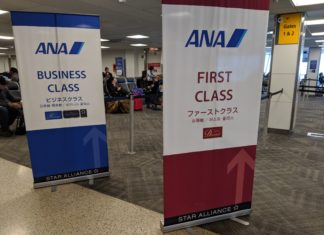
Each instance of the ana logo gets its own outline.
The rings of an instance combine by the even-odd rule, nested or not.
[[[210,47],[235,48],[239,47],[244,37],[248,30],[246,29],[235,29],[233,33],[228,41],[226,39],[226,32],[224,31],[218,31],[212,30],[214,31],[202,30],[193,30],[187,41],[185,47],[191,47],[189,46],[198,47]]]
[[[49,43],[41,42],[40,42],[35,53],[36,54],[45,54],[43,55],[52,54],[64,54],[69,55],[67,54],[74,55],[80,54],[84,44],[84,42],[74,42],[71,48],[68,47],[67,43],[55,43],[47,42]]]

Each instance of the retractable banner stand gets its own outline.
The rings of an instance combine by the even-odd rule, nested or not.
[[[249,214],[251,210],[254,171],[258,130],[262,80],[268,18],[269,0],[163,0],[163,40],[164,90],[164,218],[163,230],[166,231]]]
[[[100,28],[99,17],[95,16],[43,13],[17,12],[11,12],[17,59],[20,78],[23,106],[31,161],[34,179],[34,187],[41,187],[94,178],[108,176],[108,156],[106,132],[106,125],[102,84],[101,65]]]

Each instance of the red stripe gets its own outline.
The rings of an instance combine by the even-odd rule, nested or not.
[[[259,10],[269,10],[269,0],[162,0],[162,4],[184,5],[208,6],[234,8],[252,9]]]
[[[238,171],[235,167],[228,172],[230,164],[240,151],[245,150],[249,155],[254,163],[256,152],[256,146],[242,147],[191,153],[172,155],[163,157],[164,167],[164,212],[165,218],[169,218],[194,212],[208,210],[212,208],[218,208],[230,205],[236,204],[236,193]],[[250,202],[252,197],[254,170],[246,166],[243,180],[243,187],[242,202]]]

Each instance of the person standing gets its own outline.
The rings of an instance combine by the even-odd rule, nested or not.
[[[103,78],[107,80],[109,80],[113,79],[113,76],[111,72],[110,74],[109,67],[105,67],[105,71],[103,73]]]
[[[148,85],[152,85],[155,78],[156,77],[154,73],[154,67],[152,66],[150,66],[147,72],[147,77]]]

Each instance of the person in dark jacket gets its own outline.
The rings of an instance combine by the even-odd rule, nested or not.
[[[118,80],[114,78],[107,80],[107,86],[109,93],[112,97],[121,97],[129,95],[127,94],[129,93],[121,88],[123,87],[118,86],[117,81]]]
[[[157,107],[156,106],[161,104],[161,99],[162,95],[161,88],[163,84],[162,77],[161,75],[157,75],[153,84],[151,85],[150,90],[147,95],[146,103],[146,107],[149,108],[157,109]]]
[[[114,78],[113,77],[112,73],[110,73],[109,68],[110,67],[105,67],[105,71],[103,73],[103,78],[107,80]]]
[[[1,128],[0,132],[0,136],[7,137],[11,136],[13,133],[9,130],[9,126],[12,124],[19,114],[21,109],[22,109],[22,106],[19,100],[11,95],[8,90],[7,83],[6,79],[2,76],[0,76],[0,124]]]
[[[122,100],[117,100],[108,102],[108,106],[107,109],[108,113],[129,113],[130,103],[129,99],[120,99]],[[114,79],[109,79],[107,82],[107,88],[111,97],[125,97],[129,95],[127,91],[123,90],[122,87],[118,86],[117,81],[117,79],[116,79],[112,78]]]

